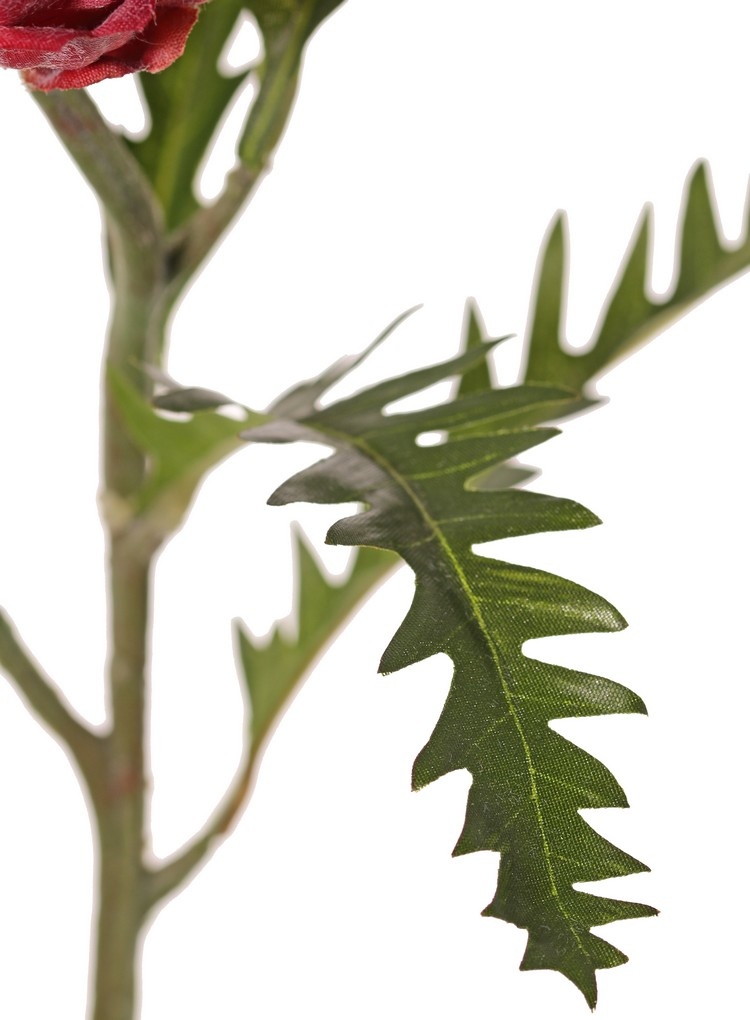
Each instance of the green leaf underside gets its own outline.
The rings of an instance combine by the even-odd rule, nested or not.
[[[468,769],[473,776],[464,827],[454,853],[493,850],[501,854],[497,893],[484,912],[528,929],[529,938],[521,969],[557,969],[577,985],[592,1008],[596,1001],[596,969],[622,964],[626,956],[590,931],[593,926],[656,913],[651,907],[595,896],[572,885],[649,869],[598,835],[579,815],[579,808],[628,806],[623,791],[604,765],[553,731],[548,721],[565,717],[645,712],[641,699],[610,680],[528,658],[521,652],[524,641],[542,636],[620,630],[626,623],[608,602],[579,585],[540,570],[497,561],[472,552],[475,543],[540,532],[584,528],[600,523],[592,513],[570,500],[476,483],[496,472],[498,464],[553,436],[557,429],[537,426],[566,414],[577,398],[567,390],[533,385],[469,392],[444,405],[408,413],[383,415],[382,407],[444,378],[457,377],[479,366],[488,349],[474,346],[451,361],[386,382],[296,420],[269,422],[244,434],[248,440],[273,442],[318,441],[334,448],[333,455],[292,477],[269,498],[271,504],[362,502],[367,509],[332,525],[326,541],[395,551],[415,573],[415,596],[408,614],[382,656],[380,671],[388,673],[445,651],[456,667],[447,701],[432,736],[415,761],[413,783],[417,789],[456,769]],[[417,446],[420,433],[440,430],[449,437],[443,445]]]
[[[301,534],[296,531],[293,536],[296,565],[296,634],[292,636],[285,634],[282,627],[276,626],[268,642],[262,645],[248,633],[240,621],[234,623],[240,664],[251,703],[251,746],[254,752],[259,748],[295,690],[336,631],[360,603],[398,562],[397,556],[380,550],[365,548],[358,550],[345,580],[329,579],[319,565]]]
[[[148,474],[135,498],[134,511],[139,514],[147,510],[160,519],[165,532],[171,532],[179,525],[197,488],[210,469],[243,445],[237,435],[244,423],[210,411],[203,411],[179,421],[162,417],[122,374],[110,366],[108,381],[119,411],[134,442],[150,459]],[[261,420],[265,417],[247,410],[246,424]]]
[[[538,263],[534,296],[531,307],[527,343],[527,362],[524,377],[527,381],[552,382],[578,390],[665,328],[713,291],[750,267],[750,202],[746,208],[744,240],[736,245],[727,245],[717,224],[713,206],[713,192],[706,163],[699,161],[692,170],[686,185],[676,248],[676,268],[669,296],[655,299],[649,295],[652,221],[652,209],[646,206],[633,235],[629,250],[602,311],[595,332],[584,350],[572,351],[565,347],[564,309],[566,305],[568,252],[566,222],[561,214],[555,218],[545,240]]]
[[[200,387],[180,387],[174,388],[152,398],[151,404],[155,409],[177,413],[186,413],[191,414],[198,411],[215,410],[225,406],[236,405],[232,399],[219,392]]]
[[[255,756],[295,690],[335,633],[368,594],[396,565],[399,557],[376,549],[358,549],[345,579],[328,579],[300,534],[293,535],[297,572],[296,634],[286,635],[283,626],[276,626],[269,642],[257,643],[238,620],[234,622],[239,662],[251,704],[250,745]],[[231,402],[229,398],[213,391],[174,387],[158,404],[161,409],[195,412],[190,418],[178,421],[162,417],[121,374],[111,367],[108,381],[133,441],[151,457],[148,473],[134,503],[134,512],[151,514],[166,535],[177,529],[198,486],[213,466],[244,445],[237,434],[243,427],[266,418],[249,410],[244,423],[210,412],[210,408]],[[331,386],[345,369],[327,373]]]

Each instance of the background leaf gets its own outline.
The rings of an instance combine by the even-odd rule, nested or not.
[[[247,80],[250,70],[244,70],[232,75],[221,74],[218,67],[219,58],[245,5],[241,0],[221,0],[201,10],[198,21],[189,38],[183,56],[159,75],[143,74],[138,77],[150,113],[151,129],[144,139],[128,143],[146,172],[162,204],[168,228],[176,227],[199,206],[193,188],[196,173],[224,112],[239,89]]]
[[[649,275],[654,211],[646,205],[632,237],[631,244],[589,343],[583,351],[566,350],[564,313],[567,289],[567,253],[566,218],[560,214],[553,220],[540,255],[528,331],[525,379],[552,382],[578,389],[658,333],[710,293],[750,267],[750,203],[746,204],[742,242],[728,246],[717,224],[707,163],[697,162],[686,182],[676,245],[674,277],[667,297],[658,300],[651,296]]]
[[[362,549],[357,551],[344,581],[329,579],[309,547],[301,531],[294,529],[293,534],[296,570],[296,609],[293,620],[295,633],[285,632],[283,625],[276,625],[269,640],[260,641],[253,638],[241,621],[234,622],[240,663],[251,703],[251,745],[254,754],[264,740],[294,691],[338,629],[357,606],[396,565],[398,558],[380,550]]]
[[[284,121],[277,125],[274,117],[252,117],[259,91],[285,89],[296,90],[297,69],[305,43],[318,26],[344,0],[220,0],[201,9],[199,19],[188,40],[183,56],[159,75],[141,74],[139,78],[152,123],[147,137],[129,142],[162,204],[168,229],[180,226],[199,207],[194,188],[197,172],[232,100],[251,75],[256,74],[256,95],[246,122],[239,155],[250,161],[271,152]],[[266,56],[253,66],[230,73],[219,68],[219,60],[243,11],[254,15],[261,33]],[[292,72],[266,78],[266,67],[287,63]],[[275,105],[271,96],[270,109]]]

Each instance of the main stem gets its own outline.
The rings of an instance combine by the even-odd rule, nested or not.
[[[146,802],[150,789],[146,750],[148,649],[151,609],[151,576],[158,545],[144,543],[143,532],[136,531],[132,502],[146,470],[146,458],[129,437],[105,381],[104,390],[103,513],[109,552],[108,590],[110,642],[108,689],[111,726],[106,742],[105,795],[94,805],[99,852],[99,895],[91,1020],[131,1020],[139,1014],[139,996],[137,987],[143,926],[146,917],[144,852],[146,836]],[[108,237],[115,298],[108,339],[105,367],[113,366],[130,377],[142,392],[150,384],[138,365],[152,363],[153,352],[163,345],[163,316],[159,312],[164,287],[163,258],[158,239],[152,237],[136,259],[115,226],[109,225]]]
[[[144,920],[144,905],[142,901],[146,768],[141,726],[145,715],[146,636],[150,594],[149,564],[132,559],[122,540],[114,539],[111,550],[111,610],[114,647],[110,673],[113,724],[108,750],[107,801],[98,808],[96,816],[99,856],[99,902],[94,966],[95,978],[92,1020],[131,1020],[139,1014],[136,976],[139,970],[141,933]]]
[[[238,143],[240,163],[230,175],[225,190],[214,205],[200,210],[169,236],[166,231],[162,205],[132,153],[104,122],[85,93],[53,93],[35,96],[60,137],[97,192],[105,212],[114,304],[106,346],[103,394],[103,461],[101,506],[109,556],[108,591],[110,661],[108,665],[108,733],[97,736],[77,725],[0,618],[0,661],[12,664],[19,687],[73,748],[91,796],[98,855],[98,906],[95,928],[89,1020],[136,1020],[140,1013],[139,976],[144,925],[151,912],[194,873],[239,815],[248,791],[257,747],[239,770],[223,804],[201,833],[161,867],[153,868],[146,863],[151,782],[146,747],[152,573],[158,550],[169,535],[144,526],[138,501],[149,466],[146,455],[134,443],[106,380],[111,367],[146,398],[152,385],[144,367],[159,367],[165,357],[168,314],[266,171],[292,107],[303,49],[313,24],[320,20],[317,0],[304,1],[272,15],[262,24],[266,51],[260,90]]]

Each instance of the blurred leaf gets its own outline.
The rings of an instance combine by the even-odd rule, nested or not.
[[[247,6],[253,13],[264,32],[278,31],[279,26],[285,25],[295,18],[305,15],[306,21],[306,34],[308,38],[322,22],[327,17],[345,1],[343,0],[248,0]]]
[[[223,406],[234,405],[236,402],[230,398],[216,391],[198,387],[177,387],[155,396],[152,400],[152,406],[160,410],[178,413],[192,413],[205,410],[214,410]]]
[[[242,445],[238,435],[244,423],[212,412],[201,412],[184,421],[169,420],[159,415],[120,372],[111,368],[108,380],[118,410],[124,421],[129,434],[137,446],[150,457],[147,477],[138,493],[133,512],[139,514],[148,513],[149,520],[161,536],[169,535],[179,526],[199,484],[211,468]],[[264,420],[264,416],[247,411],[245,424]]]
[[[464,396],[475,392],[491,389],[494,385],[493,371],[489,359],[490,347],[484,346],[486,356],[475,365],[469,369],[460,377],[456,391],[457,396]],[[485,327],[477,306],[473,299],[466,302],[460,350],[472,350],[482,347],[487,344],[488,339]]]
[[[328,579],[315,558],[301,532],[295,530],[293,537],[296,565],[296,635],[285,634],[282,626],[276,626],[268,643],[255,641],[240,621],[235,621],[239,657],[251,704],[251,745],[255,754],[296,688],[335,633],[362,601],[397,563],[397,557],[379,550],[364,549],[357,552],[345,581]]]
[[[594,925],[654,914],[653,907],[590,895],[573,885],[648,869],[598,835],[580,816],[580,808],[627,806],[624,793],[604,765],[553,731],[548,721],[567,717],[645,711],[641,698],[610,680],[532,659],[523,654],[524,642],[542,636],[620,630],[626,623],[610,603],[575,583],[537,569],[512,565],[475,554],[473,544],[539,532],[584,528],[600,523],[590,511],[569,500],[512,489],[488,492],[474,481],[501,463],[557,434],[557,429],[535,427],[565,412],[576,398],[569,391],[537,385],[491,390],[474,388],[488,349],[472,343],[470,349],[448,362],[384,382],[296,420],[272,421],[243,434],[252,441],[286,442],[301,438],[335,448],[332,456],[293,476],[270,497],[271,504],[363,502],[366,510],[338,521],[329,530],[327,542],[396,551],[414,570],[416,585],[412,607],[381,658],[381,671],[390,672],[445,651],[456,668],[447,700],[432,736],[415,761],[413,780],[416,789],[454,770],[468,769],[473,777],[464,827],[454,853],[491,850],[501,854],[497,893],[485,912],[529,930],[522,969],[557,969],[577,985],[592,1008],[596,1001],[596,969],[623,964],[626,956],[590,931]],[[436,381],[470,372],[470,391],[445,404],[409,413],[383,415],[383,407]],[[444,432],[447,441],[435,446],[418,446],[419,436],[430,431]]]
[[[276,417],[285,417],[298,418],[313,411],[320,397],[363,362],[378,346],[386,340],[403,321],[417,311],[420,306],[415,306],[395,318],[360,354],[340,358],[316,377],[299,384],[283,394],[269,407],[269,413]]]
[[[163,72],[138,76],[151,117],[151,129],[144,139],[129,142],[163,206],[168,230],[182,225],[199,206],[193,189],[197,172],[234,97],[252,74],[256,74],[258,87],[242,136],[241,155],[244,161],[262,170],[286,123],[296,89],[297,76],[304,45],[318,26],[344,0],[215,0],[201,8],[199,19],[189,38],[183,56]],[[243,11],[253,14],[263,37],[265,57],[258,65],[229,74],[221,73],[218,62]]]
[[[593,336],[582,352],[564,349],[565,325],[563,314],[567,298],[567,249],[566,222],[562,215],[556,217],[549,231],[540,256],[528,332],[525,380],[551,383],[581,390],[587,381],[593,379],[669,325],[681,315],[716,289],[750,267],[750,203],[746,211],[744,240],[737,246],[727,246],[717,226],[712,204],[712,191],[706,163],[699,162],[693,169],[686,185],[677,244],[675,275],[668,298],[652,299],[648,294],[651,251],[652,209],[646,206],[636,228],[627,254],[603,309]]]
[[[235,94],[247,79],[250,71],[245,70],[226,77],[218,70],[218,61],[244,6],[241,0],[216,0],[201,9],[199,19],[189,38],[183,56],[160,74],[141,74],[138,79],[150,113],[151,130],[143,140],[129,142],[131,149],[139,160],[163,206],[167,227],[172,228],[183,222],[198,206],[193,187],[197,171],[220,121]]]

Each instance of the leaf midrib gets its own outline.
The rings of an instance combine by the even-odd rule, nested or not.
[[[435,538],[460,584],[460,588],[488,648],[500,679],[504,697],[521,745],[528,772],[532,801],[541,839],[542,853],[552,896],[578,947],[586,957],[591,958],[562,900],[557,884],[542,806],[536,780],[537,772],[527,738],[507,679],[508,667],[503,661],[500,650],[493,640],[481,609],[459,560],[442,530],[406,477],[362,437],[348,435],[326,424],[321,430],[336,439],[356,448],[380,467],[408,497]]]

